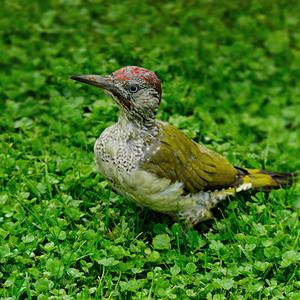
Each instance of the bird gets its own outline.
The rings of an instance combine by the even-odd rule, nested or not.
[[[94,155],[97,168],[112,185],[113,189],[122,196],[140,206],[148,208],[157,212],[167,214],[190,227],[213,217],[211,209],[228,196],[233,196],[237,193],[250,190],[256,191],[260,190],[265,191],[291,184],[293,180],[293,173],[271,172],[259,169],[250,169],[233,165],[223,156],[189,138],[181,131],[171,124],[156,119],[156,115],[162,99],[162,88],[161,81],[155,73],[145,68],[136,66],[125,66],[108,75],[78,75],[70,76],[73,80],[95,86],[105,91],[117,104],[119,108],[119,114],[117,123],[105,129],[95,143],[94,148]]]

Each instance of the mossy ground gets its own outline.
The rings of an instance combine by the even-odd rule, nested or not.
[[[226,156],[237,165],[284,171],[300,170],[300,114],[300,1],[290,1],[103,1],[59,0],[47,1],[14,1],[2,0],[0,14],[0,67],[0,139],[0,299],[295,299],[300,299],[299,242],[299,187],[274,191],[269,194],[259,193],[246,197],[241,196],[224,201],[216,211],[216,218],[187,231],[168,217],[139,208],[112,192],[103,177],[96,172],[93,160],[93,145],[99,134],[117,119],[117,106],[102,92],[94,88],[77,84],[68,79],[71,74],[90,73],[107,74],[126,64],[144,66],[156,72],[162,80],[164,91],[159,118],[173,123],[197,141],[202,142]]]

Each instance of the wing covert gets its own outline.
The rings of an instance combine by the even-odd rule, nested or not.
[[[160,122],[161,132],[160,141],[158,150],[153,153],[149,153],[139,167],[145,170],[153,173],[162,178],[167,178],[174,182],[178,181],[183,182],[186,193],[195,193],[201,191],[222,189],[233,185],[237,177],[237,171],[227,160],[217,153],[203,146],[198,144],[190,139],[182,132],[172,125]]]

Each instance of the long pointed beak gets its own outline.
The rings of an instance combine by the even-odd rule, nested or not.
[[[104,89],[113,93],[116,91],[116,86],[113,82],[111,78],[112,77],[107,76],[91,75],[75,75],[70,77],[71,79],[88,84],[93,85],[100,88]]]
[[[96,86],[109,92],[117,102],[117,103],[122,105],[128,108],[130,108],[131,104],[124,93],[114,82],[111,76],[88,75],[76,75],[69,77],[72,79],[81,82]]]

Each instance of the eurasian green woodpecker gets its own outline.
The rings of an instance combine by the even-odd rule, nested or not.
[[[156,113],[161,101],[162,90],[160,80],[153,72],[141,67],[128,66],[118,70],[107,76],[91,75],[71,76],[72,79],[104,89],[115,101],[120,109],[118,122],[104,131],[97,140],[94,147],[95,161],[101,173],[111,182],[113,187],[119,194],[141,206],[176,217],[191,226],[211,217],[211,209],[227,196],[249,189],[268,190],[290,183],[293,175],[289,173],[279,173],[235,167],[219,154],[193,141],[174,126],[156,119]]]

